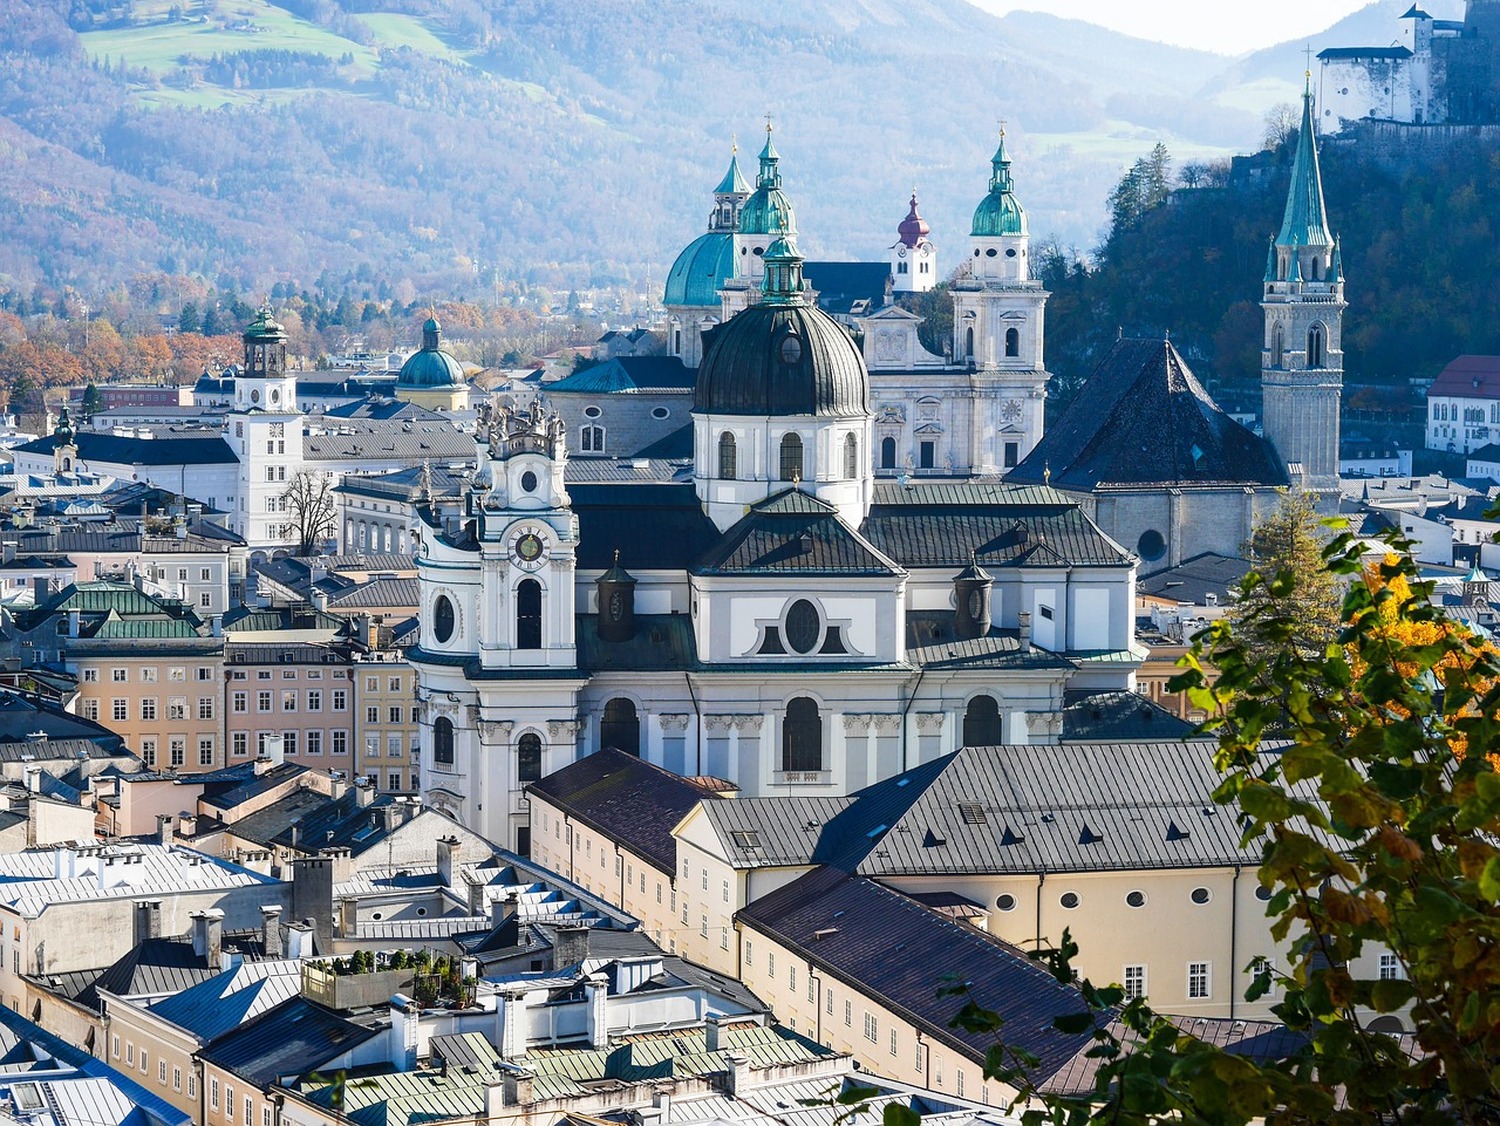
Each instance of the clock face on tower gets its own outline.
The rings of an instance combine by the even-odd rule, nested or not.
[[[536,528],[529,527],[521,527],[511,536],[510,547],[512,557],[517,566],[529,571],[539,569],[546,561],[548,550],[546,541]]]

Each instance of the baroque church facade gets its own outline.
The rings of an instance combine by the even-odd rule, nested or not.
[[[857,320],[857,333],[819,308],[797,247],[795,218],[769,132],[753,189],[734,161],[715,192],[710,228],[680,255],[666,284],[672,352],[692,369],[690,459],[643,474],[643,462],[570,459],[569,424],[544,401],[490,409],[480,423],[478,470],[462,491],[459,514],[418,503],[421,635],[409,658],[418,674],[423,798],[494,840],[528,848],[527,784],[603,746],[615,746],[684,775],[723,778],[747,795],[844,795],[966,745],[1057,741],[1065,703],[1095,692],[1131,689],[1145,653],[1134,645],[1135,576],[1204,549],[1233,552],[1298,474],[1320,481],[1324,435],[1282,427],[1285,455],[1220,410],[1168,341],[1121,341],[1071,409],[1045,434],[1044,289],[1030,274],[1029,234],[1002,136],[951,290],[955,327],[940,356],[921,346],[916,315],[892,305]],[[1323,211],[1308,102],[1294,188],[1266,280],[1265,396],[1294,421],[1337,384],[1342,281]],[[928,235],[913,202],[898,245],[918,248]]]

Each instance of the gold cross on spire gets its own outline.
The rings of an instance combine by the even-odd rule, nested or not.
[[[999,131],[999,135],[1001,139],[1005,138],[1007,119],[1001,116],[998,120]]]
[[[732,134],[732,155],[736,155],[738,150],[737,139],[737,134]]]
[[[772,114],[768,111],[765,115],[766,125],[766,131],[769,136],[773,132],[773,125]]]

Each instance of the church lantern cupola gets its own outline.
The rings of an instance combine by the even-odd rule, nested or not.
[[[936,250],[929,238],[930,226],[920,213],[916,191],[913,187],[907,215],[898,226],[898,242],[891,247],[893,292],[925,292],[934,288],[936,281]]]
[[[613,566],[601,574],[596,583],[598,606],[598,637],[607,642],[622,642],[630,640],[634,635],[634,607],[636,580],[619,563],[619,550],[615,550]]]
[[[244,356],[244,366],[243,375],[252,378],[280,378],[286,371],[286,347],[287,335],[283,326],[274,319],[268,307],[262,307],[243,334]]]
[[[977,559],[971,556],[971,563],[954,578],[955,598],[955,637],[964,640],[970,640],[987,635],[991,625],[991,602],[993,577],[977,563]]]

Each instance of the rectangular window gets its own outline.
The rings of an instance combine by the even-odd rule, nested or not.
[[[825,994],[825,1012],[831,1016],[834,1010],[834,998],[832,989],[828,988]]]
[[[173,667],[169,669],[169,680],[173,682],[185,682],[186,678],[186,671],[185,667]],[[185,579],[185,573],[181,576]]]
[[[165,1085],[167,1081],[167,1065],[165,1060],[159,1060],[158,1067],[158,1080],[160,1084]]]
[[[399,692],[403,690],[402,679],[398,676],[391,676],[388,681],[388,690],[391,692]]]
[[[99,680],[99,670],[96,668],[87,668],[82,671],[82,678],[84,683],[97,683]]]
[[[890,1039],[889,1054],[893,1057],[897,1056],[898,1052],[898,1036],[896,1028],[892,1028],[890,1032]]]
[[[114,698],[112,701],[112,716],[115,721],[124,721],[128,720],[129,711],[128,706],[128,699],[124,698]]]
[[[1142,965],[1125,965],[1123,973],[1123,983],[1126,1000],[1132,1000],[1144,997],[1146,993],[1146,967]]]
[[[347,754],[347,740],[348,736],[346,730],[336,730],[331,733],[331,753],[334,755],[343,755]]]
[[[388,723],[400,725],[403,721],[403,709],[399,706],[390,706],[388,714]]]
[[[234,713],[241,714],[248,712],[248,694],[244,691],[235,691],[232,695],[232,709]]]
[[[375,724],[379,723],[379,707],[374,705],[368,705],[366,711],[366,723]]]
[[[321,755],[322,751],[322,732],[317,730],[313,730],[305,733],[305,753],[309,755]]]
[[[248,755],[248,735],[244,732],[236,732],[232,734],[232,751],[234,755],[242,757]]]
[[[298,711],[298,694],[296,690],[285,690],[282,692],[281,707],[282,712],[294,712]]]
[[[99,719],[99,700],[91,698],[85,700],[83,704],[83,714],[86,719],[96,721]]]
[[[297,752],[298,740],[298,732],[294,731],[285,731],[283,734],[283,748],[286,755],[295,755]]]
[[[157,700],[154,698],[143,698],[140,702],[141,719],[144,721],[153,721],[157,719]]]
[[[235,1100],[234,1095],[234,1088],[226,1083],[225,1090],[225,1100],[227,1115],[230,1120],[233,1120]]]
[[[272,710],[272,692],[268,690],[262,690],[257,693],[257,711],[261,713],[270,713]]]
[[[388,775],[388,789],[391,791],[399,791],[401,788],[401,774],[398,772],[393,772]]]
[[[154,737],[150,737],[141,739],[141,755],[143,760],[148,767],[154,767],[156,764],[157,742]]]
[[[321,689],[310,689],[307,693],[307,710],[310,712],[322,712],[322,707],[323,695]]]
[[[700,933],[701,937],[707,937],[708,929],[708,918],[706,914],[702,914],[701,917]]]
[[[172,1087],[174,1091],[181,1091],[182,1072],[180,1067],[174,1066],[172,1070]]]
[[[788,974],[788,988],[789,992],[795,992],[797,985],[797,971],[795,963],[789,967]]]
[[[398,760],[402,757],[402,735],[398,732],[392,732],[387,734],[387,757]]]
[[[251,1097],[247,1095],[243,1099],[243,1118],[244,1126],[253,1126],[253,1107]]]
[[[215,761],[215,741],[213,736],[199,737],[198,743],[199,765],[204,766],[213,766]]]
[[[1382,953],[1379,957],[1379,964],[1378,975],[1380,980],[1398,980],[1404,978],[1404,972],[1396,955],[1392,953]]]
[[[935,467],[935,443],[930,441],[921,441],[919,445],[919,469],[931,469]]]
[[[198,718],[201,720],[210,720],[214,718],[214,699],[211,697],[198,697]]]
[[[217,1078],[211,1078],[209,1091],[210,1095],[210,1105],[212,1109],[217,1110],[220,1108],[220,1086]]]
[[[341,712],[347,710],[347,690],[343,689],[334,689],[332,692],[332,710]]]
[[[205,567],[200,569],[200,581],[206,582],[211,581],[212,575],[210,568]]]
[[[212,604],[212,595],[208,592],[202,592],[199,599],[201,608],[211,608]]]
[[[175,768],[185,765],[186,747],[186,739],[182,737],[173,737],[170,741],[170,765]]]
[[[168,717],[172,720],[184,720],[187,716],[187,710],[186,699],[183,697],[174,697],[169,699],[168,708]]]
[[[150,667],[145,667],[140,670],[140,679],[142,683],[156,683],[158,679],[158,674],[157,669]]]
[[[773,951],[768,953],[767,962],[767,973],[768,977],[774,979],[775,975],[775,953]]]
[[[847,999],[844,1001],[844,1022],[846,1026],[852,1026],[852,1001]]]
[[[1019,443],[1015,442],[1006,442],[1004,445],[1003,464],[1005,468],[1013,468],[1019,463]]]
[[[1210,995],[1210,962],[1190,962],[1188,966],[1187,979],[1187,991],[1189,999],[1208,999]]]
[[[126,1053],[125,1057],[127,1066],[134,1066],[135,1049],[133,1043],[126,1043]]]
[[[123,683],[127,681],[128,677],[128,670],[124,668],[112,668],[112,682],[117,683]]]

